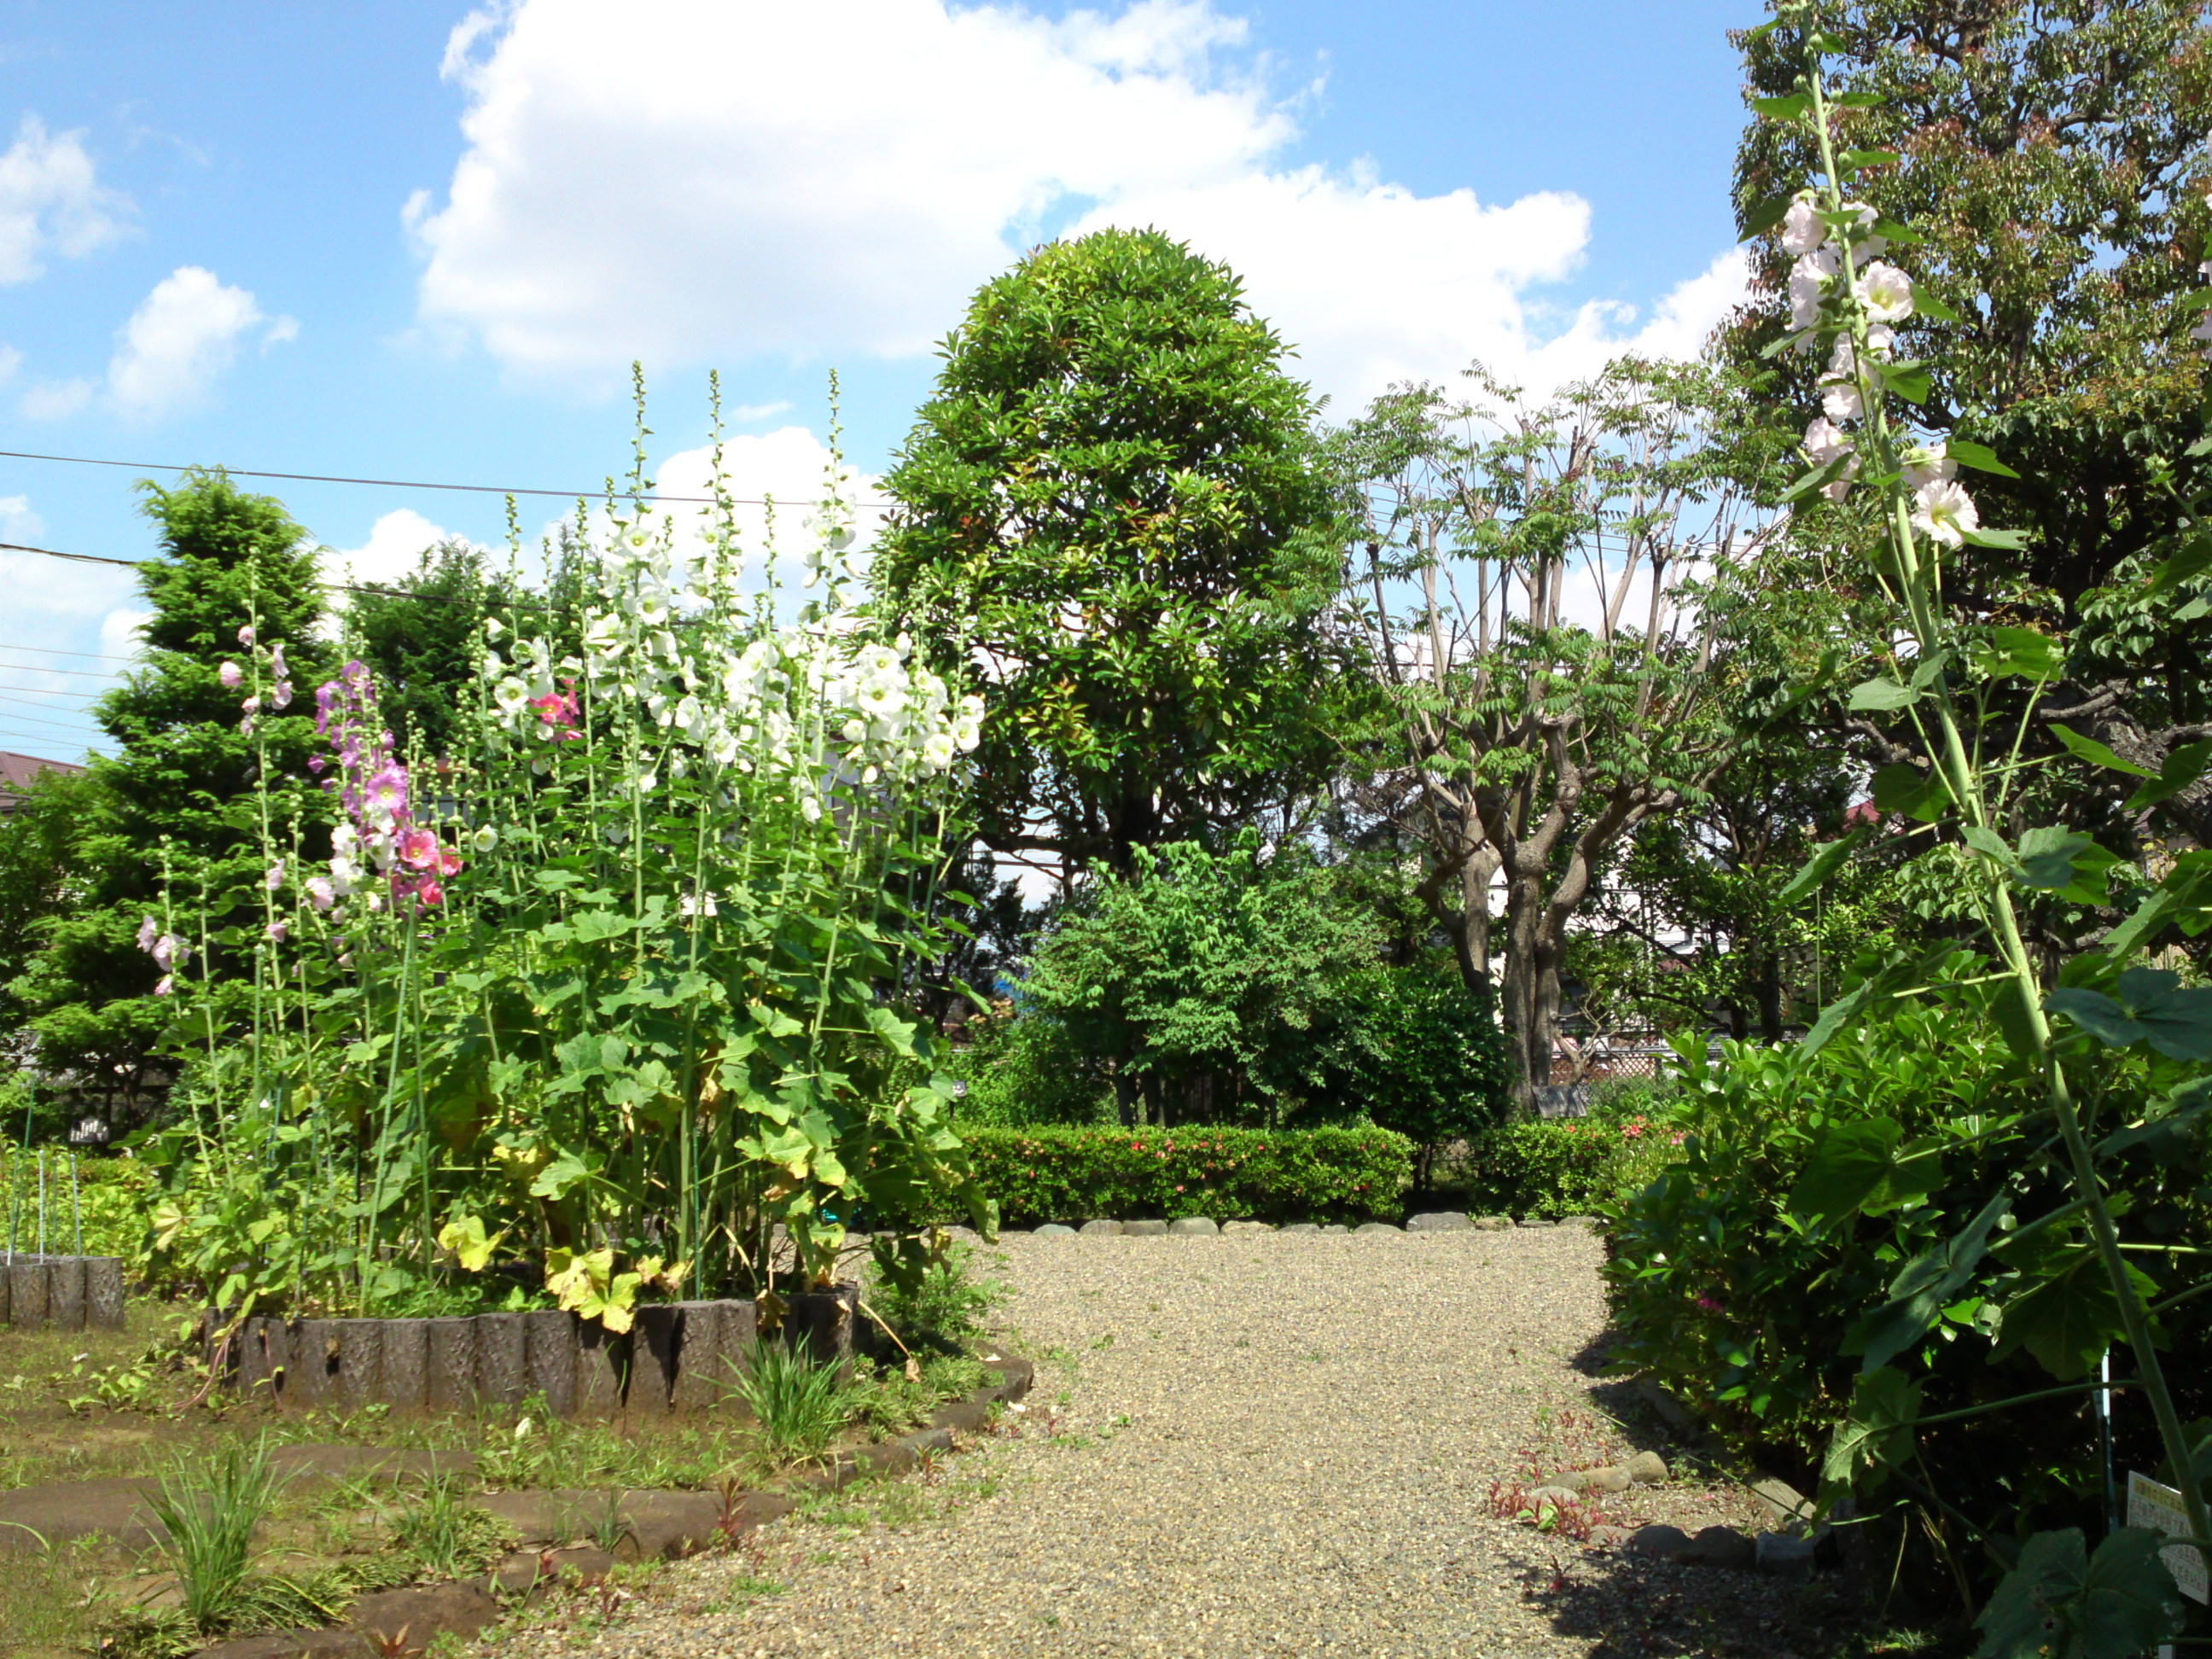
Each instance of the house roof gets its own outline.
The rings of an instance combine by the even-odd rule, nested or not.
[[[0,816],[11,811],[22,793],[40,773],[50,770],[72,774],[82,773],[88,769],[83,765],[0,750]]]

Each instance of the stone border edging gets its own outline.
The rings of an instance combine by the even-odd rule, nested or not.
[[[539,1595],[573,1569],[586,1584],[600,1581],[617,1562],[685,1559],[797,1510],[799,1500],[781,1492],[748,1492],[732,1507],[712,1492],[623,1491],[618,1502],[625,1533],[613,1553],[592,1547],[525,1551],[483,1577],[367,1593],[350,1604],[345,1625],[230,1639],[201,1649],[195,1659],[291,1659],[306,1655],[371,1659],[404,1631],[405,1653],[420,1654],[442,1632],[470,1638],[503,1615],[507,1599]],[[800,1486],[834,1492],[864,1475],[894,1476],[914,1469],[926,1455],[955,1450],[953,1434],[987,1427],[993,1406],[1018,1403],[1034,1385],[1033,1362],[1002,1351],[982,1359],[1000,1379],[935,1408],[927,1428],[840,1456],[830,1468],[802,1478]],[[566,1528],[559,1517],[592,1513],[605,1492],[530,1492],[479,1494],[474,1501],[532,1541],[550,1541]]]
[[[0,1256],[0,1324],[22,1328],[118,1329],[123,1327],[125,1291],[122,1258],[16,1252]]]
[[[1001,1228],[1000,1235],[1026,1233],[1037,1237],[1190,1237],[1246,1236],[1271,1233],[1371,1236],[1390,1233],[1425,1233],[1473,1231],[1496,1231],[1570,1226],[1596,1226],[1595,1217],[1576,1215],[1553,1219],[1534,1217],[1518,1220],[1505,1215],[1472,1216],[1457,1211],[1415,1213],[1402,1225],[1375,1219],[1355,1224],[1304,1222],[1283,1224],[1240,1219],[1218,1224],[1206,1217],[1185,1217],[1172,1221],[1153,1218],[1086,1220],[1078,1226],[1050,1222],[1032,1229]]]

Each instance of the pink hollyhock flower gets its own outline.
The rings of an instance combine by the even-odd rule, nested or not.
[[[463,860],[456,849],[441,849],[436,870],[441,876],[448,877],[457,874],[463,866]]]
[[[172,994],[173,988],[173,975],[165,975],[156,984],[152,994],[158,997],[167,997]]]
[[[249,718],[261,711],[262,701],[258,695],[248,697],[241,706],[244,713]]]
[[[236,662],[226,659],[218,667],[218,680],[225,689],[235,689],[242,684],[244,678],[243,669]]]
[[[161,934],[159,925],[155,918],[149,915],[143,919],[136,936],[137,946],[142,951],[150,953]]]
[[[275,708],[281,709],[287,708],[294,697],[294,689],[289,680],[278,680],[273,688],[270,701]]]
[[[395,817],[405,810],[407,802],[407,781],[404,769],[395,763],[386,765],[370,778],[367,787],[367,804],[372,811]]]
[[[264,873],[264,884],[269,891],[274,892],[281,889],[284,880],[285,868],[283,861],[280,860],[271,864]]]
[[[398,852],[400,860],[413,868],[426,870],[431,868],[437,861],[439,848],[434,834],[427,829],[415,828],[403,832],[398,838]]]
[[[282,643],[278,642],[270,647],[270,660],[272,676],[281,679],[286,676],[286,666],[283,658]]]
[[[319,911],[326,912],[331,908],[336,900],[336,893],[332,883],[328,878],[319,876],[308,879],[306,887],[310,901]]]
[[[424,905],[435,905],[441,902],[442,890],[440,883],[434,878],[424,878],[417,887],[417,896]]]
[[[238,631],[237,639],[239,643],[243,646],[251,646],[254,643],[256,635],[254,628],[251,624],[241,627]]]
[[[281,919],[269,923],[265,930],[268,938],[272,941],[281,943],[286,939],[289,934],[289,923]]]

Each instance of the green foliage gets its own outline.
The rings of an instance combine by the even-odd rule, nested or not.
[[[1350,973],[1333,988],[1328,1025],[1311,1066],[1312,1084],[1306,1097],[1306,1115],[1366,1120],[1407,1137],[1419,1150],[1419,1178],[1425,1186],[1433,1158],[1446,1143],[1482,1134],[1501,1122],[1511,1106],[1511,1068],[1486,985],[1471,993],[1455,970],[1425,961],[1407,966],[1375,965]]]
[[[185,1618],[199,1632],[213,1634],[226,1627],[246,1581],[255,1531],[272,1509],[281,1482],[270,1462],[266,1441],[233,1441],[197,1466],[181,1463],[163,1477],[146,1501],[167,1534],[161,1547],[179,1580]]]
[[[1613,1206],[1653,1162],[1673,1156],[1673,1132],[1662,1122],[1639,1116],[1613,1118],[1595,1115],[1581,1118],[1522,1118],[1490,1127],[1472,1139],[1465,1155],[1463,1174],[1469,1208],[1479,1212],[1555,1219],[1568,1215],[1595,1215]]]
[[[1015,1128],[1048,1124],[1088,1125],[1114,1121],[1115,1114],[1113,1078],[1105,1060],[1084,1048],[1063,1023],[1034,1012],[1017,1015],[1012,999],[1000,999],[988,1013],[966,1022],[966,1045],[946,1055],[945,1073],[967,1086],[954,1106],[954,1116],[964,1133],[970,1127]]]
[[[2168,1637],[2181,1633],[2183,1608],[2159,1552],[2167,1540],[2162,1532],[2128,1526],[2111,1532],[2091,1553],[2080,1528],[2045,1534],[2031,1540],[1976,1623],[1984,1634],[1979,1659],[2137,1659]]]
[[[465,1579],[488,1571],[503,1553],[504,1533],[500,1521],[469,1499],[455,1480],[442,1476],[428,1480],[390,1522],[394,1547],[413,1558],[423,1576],[435,1579]]]
[[[75,844],[102,808],[99,782],[91,772],[49,769],[36,775],[0,818],[0,1030],[15,1030],[21,1025],[27,1011],[10,987],[23,973],[40,943],[46,920],[66,913],[80,886],[71,861]]]
[[[483,625],[489,616],[511,613],[527,600],[502,574],[486,572],[486,551],[465,541],[449,540],[422,550],[416,568],[388,586],[353,594],[346,615],[347,638],[384,690],[382,707],[395,732],[397,751],[437,758],[468,746],[472,729]]]
[[[770,1338],[757,1344],[735,1377],[735,1391],[755,1414],[762,1450],[781,1465],[819,1460],[854,1415],[862,1393],[859,1386],[847,1381],[838,1361],[817,1359],[801,1347]]]
[[[1001,1282],[974,1277],[974,1252],[969,1247],[955,1244],[928,1264],[910,1285],[887,1279],[872,1292],[869,1305],[912,1352],[963,1354],[970,1339],[980,1334],[992,1310],[1004,1299],[1007,1291]]]
[[[153,613],[143,628],[147,665],[100,701],[97,715],[117,751],[92,768],[97,811],[77,826],[69,856],[76,885],[68,911],[46,923],[45,943],[13,991],[31,1011],[43,1068],[76,1074],[79,1086],[125,1123],[153,1103],[147,1069],[173,1008],[153,994],[162,972],[135,942],[143,919],[162,912],[165,882],[179,913],[171,925],[197,952],[202,974],[231,1009],[252,976],[252,946],[230,931],[254,916],[260,876],[272,849],[319,851],[327,811],[300,772],[314,738],[305,693],[325,670],[325,651],[314,643],[321,611],[315,550],[277,501],[242,492],[217,471],[188,473],[173,487],[143,486],[162,553],[140,566],[140,592]],[[239,630],[258,624],[262,639],[288,642],[291,713],[264,712],[252,737],[240,729],[240,695],[220,684],[220,665],[247,657]],[[266,766],[268,822],[257,817],[256,769]]]
[[[52,1250],[74,1252],[80,1225],[84,1255],[121,1257],[127,1264],[143,1259],[160,1181],[155,1173],[143,1160],[128,1156],[76,1156],[76,1194],[72,1200],[70,1154],[66,1149],[46,1148],[46,1233]],[[0,1146],[0,1208],[17,1249],[36,1249],[39,1230],[39,1149]]]
[[[1620,1206],[1608,1267],[1623,1363],[1640,1368],[1711,1417],[1735,1448],[1822,1480],[1824,1493],[1897,1492],[1896,1469],[1990,1534],[2018,1539],[2041,1527],[2094,1522],[2101,1481],[2085,1457],[2084,1394],[1920,1428],[1917,1419],[1978,1407],[2083,1375],[2120,1334],[2112,1293],[2031,1115],[2035,1097],[2006,1042],[1972,957],[1936,964],[1941,990],[1840,1030],[1814,1054],[1729,1043],[1710,1069],[1686,1043],[1684,1082],[1656,1130],[1683,1136],[1680,1160]],[[2136,1146],[2113,1175],[2128,1249],[2161,1297],[2198,1279],[2190,1255],[2159,1249],[2197,1236],[2212,1215],[2211,1168],[2201,1127]],[[2145,1060],[2102,1066],[2074,1060],[2101,1123],[2124,1126],[2172,1085],[2179,1066]],[[2202,1300],[2164,1316],[2178,1385],[2190,1410],[2212,1410],[2212,1333]],[[2141,1416],[2117,1415],[2123,1464],[2156,1468],[2159,1443]]]
[[[1317,1079],[1299,1073],[1342,980],[1372,961],[1378,939],[1372,918],[1337,901],[1330,875],[1293,842],[1265,857],[1258,833],[1247,830],[1219,856],[1190,842],[1136,850],[1133,876],[1103,875],[1082,907],[1066,914],[1041,941],[1018,994],[1025,1016],[1054,1021],[1079,1050],[1097,1059],[1152,1121],[1279,1121],[1282,1098],[1304,1093]]]
[[[1412,1144],[1393,1131],[1369,1127],[1284,1131],[1193,1127],[1171,1130],[1053,1127],[969,1132],[969,1151],[979,1186],[996,1200],[1005,1218],[1025,1224],[1103,1218],[1206,1216],[1218,1219],[1363,1219],[1396,1215],[1412,1178]]]
[[[1212,836],[1313,789],[1332,765],[1330,659],[1318,623],[1334,584],[1335,506],[1311,455],[1310,395],[1282,371],[1282,342],[1248,309],[1234,275],[1155,231],[1108,230],[1042,246],[982,289],[943,349],[946,365],[884,487],[899,502],[870,569],[884,607],[917,637],[940,642],[945,670],[971,674],[993,702],[979,758],[976,829],[994,848],[1054,853],[1073,866],[1132,870],[1134,848]]]

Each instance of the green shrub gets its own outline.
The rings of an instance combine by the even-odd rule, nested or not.
[[[1000,1203],[1002,1220],[1013,1224],[1105,1218],[1208,1216],[1218,1218],[1363,1218],[1397,1214],[1412,1176],[1412,1144],[1401,1134],[1370,1126],[1281,1131],[1194,1126],[1176,1128],[1054,1128],[969,1131],[967,1146],[980,1185]]]
[[[2054,1374],[2039,1360],[2062,1337],[2050,1299],[2018,1293],[2052,1253],[2081,1253],[2078,1218],[2031,1233],[2017,1224],[2063,1206],[2070,1189],[2062,1164],[2000,1127],[2041,1085],[2023,1079],[1966,967],[1966,988],[1938,987],[1879,1019],[1846,1029],[1815,1055],[1730,1043],[1711,1066],[1692,1059],[1668,1122],[1683,1138],[1682,1160],[1626,1200],[1612,1228],[1611,1283],[1620,1362],[1649,1375],[1709,1418],[1733,1448],[1813,1492],[1836,1423],[1870,1364],[1894,1366],[1925,1389],[1920,1408],[1923,1423],[1912,1459],[1879,1497],[1941,1496],[1906,1532],[1905,1576],[1942,1591],[1962,1571],[1987,1588],[1995,1571],[1959,1520],[2008,1540],[2046,1527],[2103,1527],[2095,1425],[2086,1394],[2063,1394],[1986,1415],[1963,1415],[1994,1401],[2051,1391]],[[2203,1279],[2193,1253],[2212,1220],[2204,1132],[2201,1126],[2141,1136],[2108,1165],[2121,1234],[2134,1264],[2175,1301],[2160,1316],[2169,1373],[2185,1419],[2212,1415],[2212,1300],[2174,1292]],[[2011,1202],[1989,1249],[1944,1295],[1933,1330],[1901,1347],[1887,1344],[1877,1317],[1905,1264],[1946,1243],[1995,1198]],[[2098,1133],[2137,1117],[2152,1091],[2139,1056],[2099,1068],[2084,1060],[2076,1077]],[[2119,1468],[2158,1469],[2161,1453],[2140,1395],[2121,1393],[2112,1413]],[[1804,1180],[1818,1148],[1823,1171],[1847,1166],[1853,1148],[1875,1179],[1908,1170],[1890,1191],[1832,1198],[1833,1173]],[[2124,1348],[2114,1345],[2113,1375],[2127,1375]]]
[[[1470,1207],[1480,1212],[1553,1218],[1598,1212],[1643,1183],[1679,1152],[1677,1133],[1663,1121],[1640,1115],[1594,1115],[1583,1118],[1522,1119],[1498,1125],[1472,1139],[1462,1168]]]
[[[154,1171],[142,1161],[130,1157],[76,1155],[76,1206],[72,1206],[70,1151],[50,1146],[46,1149],[46,1239],[49,1253],[75,1253],[77,1224],[82,1224],[83,1254],[136,1259],[144,1247],[159,1182]],[[39,1149],[0,1148],[0,1231],[13,1226],[13,1248],[21,1251],[39,1249]]]

